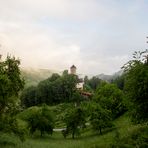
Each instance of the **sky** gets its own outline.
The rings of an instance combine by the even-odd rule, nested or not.
[[[51,69],[61,71],[67,69],[74,64],[77,68],[78,73],[85,74],[91,74],[96,75],[101,73],[110,74],[119,71],[122,66],[131,58],[134,51],[143,50],[147,48],[146,40],[146,36],[148,36],[148,0],[0,0],[0,54],[2,54],[4,59],[8,53],[17,57],[21,60],[21,66],[26,68],[30,67],[34,68]]]

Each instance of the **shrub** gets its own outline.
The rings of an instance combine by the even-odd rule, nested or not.
[[[132,147],[144,148],[148,147],[148,125],[144,124],[146,125],[141,125],[133,126],[135,127],[129,130],[131,131],[128,131],[124,137],[120,137],[123,136],[118,133],[120,132],[117,132],[115,137],[114,139],[114,143],[110,146],[113,148],[120,148],[118,147],[125,148],[134,148]]]

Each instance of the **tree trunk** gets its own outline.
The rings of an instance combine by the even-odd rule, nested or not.
[[[43,132],[41,130],[41,138],[43,136]]]
[[[73,130],[72,135],[73,140],[74,138],[74,136],[75,132]]]
[[[99,127],[100,133],[102,135],[101,127]]]

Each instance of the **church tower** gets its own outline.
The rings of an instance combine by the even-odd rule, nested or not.
[[[76,75],[76,66],[74,65],[73,64],[70,68],[70,73]]]

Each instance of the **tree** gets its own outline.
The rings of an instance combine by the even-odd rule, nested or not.
[[[57,74],[53,74],[51,77],[45,80],[40,82],[36,88],[36,94],[34,88],[29,88],[31,89],[30,91],[28,87],[28,89],[23,91],[21,98],[23,98],[22,101],[22,106],[24,102],[25,103],[27,103],[28,101],[32,102],[30,104],[31,106],[35,105],[44,104],[44,103],[52,105],[64,102],[68,102],[72,101],[72,97],[76,90],[76,86],[77,80],[75,75],[71,75],[65,74],[61,76],[60,76]],[[29,106],[25,104],[24,104],[24,106]]]
[[[31,135],[32,134],[37,130],[41,131],[40,132],[40,134],[42,137],[44,133],[52,134],[54,125],[54,121],[53,116],[48,106],[43,106],[37,110],[32,112],[28,118],[25,120],[27,120],[30,131]]]
[[[68,114],[67,114],[65,118],[66,128],[65,132],[62,132],[65,134],[63,134],[65,138],[68,134],[72,134],[72,136],[73,140],[75,137],[75,135],[79,135],[80,133],[80,129],[84,128],[85,126],[85,114],[83,110],[79,107],[80,108],[75,108],[70,110]]]
[[[29,86],[31,87],[26,88],[22,93],[20,97],[21,101],[21,105],[26,108],[29,107],[36,105],[37,103],[36,95],[37,87],[33,86]]]
[[[7,56],[7,59],[5,61],[1,62],[0,63],[0,114],[1,114],[5,112],[9,109],[12,104],[15,104],[18,97],[19,92],[23,89],[24,85],[24,81],[22,77],[21,76],[19,65],[20,65],[20,60],[16,59],[14,58],[16,57]]]
[[[53,73],[51,77],[47,79],[51,82],[52,82],[58,79],[59,77],[60,79],[60,75],[56,73]]]
[[[148,113],[147,115],[148,109],[148,50],[147,50],[143,52],[135,52],[133,55],[133,60],[130,61],[126,64],[123,67],[126,74],[125,85],[125,91],[129,99],[129,103],[127,104],[130,104],[129,109],[129,110],[131,113],[133,121],[137,123],[142,122],[144,122],[148,120]]]
[[[107,127],[112,127],[112,119],[110,111],[109,111],[106,109],[104,109],[99,105],[95,103],[92,103],[92,107],[91,112],[92,112],[90,117],[90,121],[93,129],[98,132],[99,131],[101,135],[102,133],[102,129],[109,128]]]
[[[117,78],[112,80],[112,83],[117,85],[118,88],[122,90],[124,89],[125,75],[123,73],[121,76],[117,77]]]
[[[75,91],[77,92],[73,93],[72,99],[72,103],[73,102],[77,105],[75,106],[79,106],[81,101],[84,99],[82,95],[81,95],[79,91]]]
[[[20,61],[21,60],[14,58],[16,57],[7,56],[6,60],[4,61],[0,61],[0,131],[4,132],[13,133],[17,135],[22,139],[20,140],[24,140],[24,130],[19,128],[19,125],[15,117],[16,113],[18,110],[18,105],[19,101],[18,97],[21,90],[23,89],[24,85],[24,81],[22,77],[21,76],[20,67],[19,69]]]
[[[52,89],[53,85],[52,87],[52,83],[55,81],[51,82],[50,83],[49,79],[42,81],[38,84],[36,92],[37,105],[41,104],[45,104],[43,103],[47,104],[51,104],[52,105],[54,101],[55,96],[54,95]]]
[[[114,84],[105,83],[103,84],[97,89],[95,93],[94,100],[97,102],[104,108],[111,111],[113,119],[114,118],[115,118],[119,116],[124,113],[126,109],[124,103],[123,98],[124,100],[124,96],[122,91],[118,88],[116,88],[118,87]]]
[[[93,90],[96,90],[99,84],[101,84],[102,80],[97,77],[94,76],[94,77],[92,77],[91,79],[88,80],[86,79],[86,77],[85,77],[86,85],[90,86]],[[87,81],[86,80],[87,80]]]
[[[63,76],[67,76],[68,74],[68,70],[64,70],[62,74]]]
[[[84,83],[87,84],[88,84],[89,78],[88,80],[88,76],[85,76],[84,79]]]
[[[66,75],[62,76],[61,80],[62,78],[62,86],[61,86],[63,90],[63,94],[65,99],[67,99],[64,101],[69,102],[70,102],[73,95],[73,94],[76,90],[77,76],[72,74],[68,75]]]

